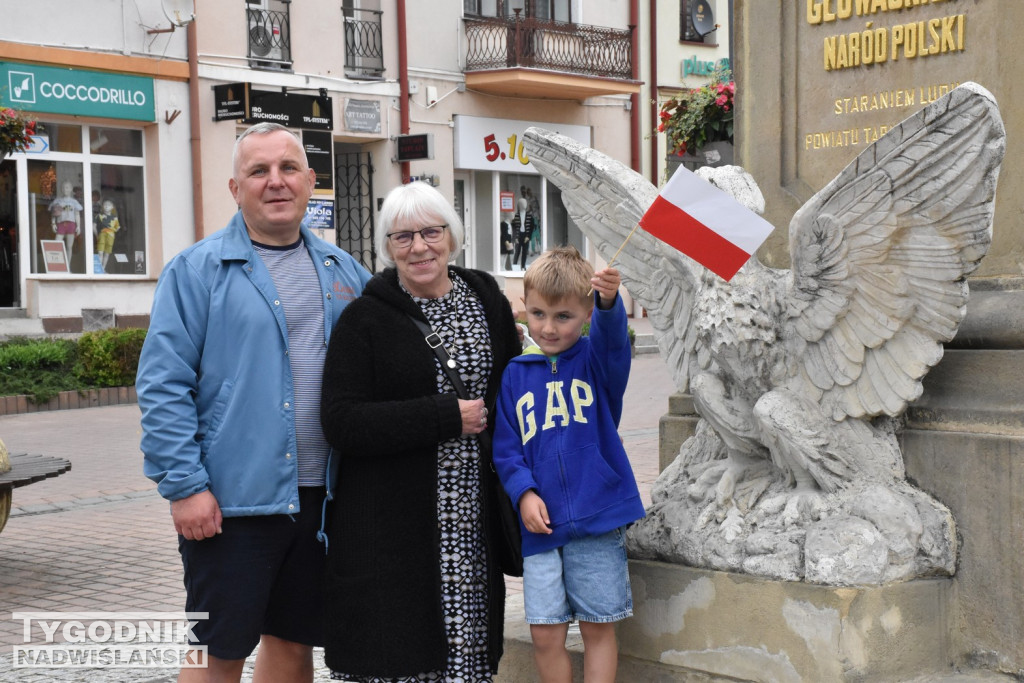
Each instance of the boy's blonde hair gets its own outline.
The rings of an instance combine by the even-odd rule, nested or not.
[[[575,297],[585,304],[593,304],[591,279],[594,274],[593,266],[584,259],[575,247],[570,245],[550,249],[537,258],[529,267],[524,276],[524,298],[534,291],[546,300],[552,302],[571,297]]]

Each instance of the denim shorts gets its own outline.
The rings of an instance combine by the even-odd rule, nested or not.
[[[530,624],[559,624],[576,620],[599,623],[619,621],[632,615],[632,601],[625,544],[625,526],[598,536],[572,540],[564,546],[524,558],[523,586],[526,621]]]

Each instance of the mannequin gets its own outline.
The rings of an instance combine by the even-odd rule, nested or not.
[[[520,262],[520,269],[525,271],[527,258],[529,254],[530,241],[536,226],[533,214],[529,212],[528,200],[524,197],[520,197],[517,203],[517,210],[512,220],[514,250],[513,263]]]
[[[523,185],[521,188],[521,196],[527,200],[527,211],[534,217],[535,227],[532,233],[530,245],[530,255],[533,256],[539,255],[540,251],[540,241],[541,237],[540,232],[536,225],[536,217],[540,215],[540,209],[539,204],[530,187]]]
[[[100,211],[95,220],[96,230],[96,251],[99,256],[101,266],[106,273],[107,262],[111,253],[115,235],[120,228],[116,208],[110,199],[101,202]]]
[[[62,184],[62,194],[51,202],[49,209],[51,213],[53,230],[57,238],[64,242],[65,251],[69,264],[75,237],[81,233],[81,214],[83,207],[79,201],[73,196],[73,184],[67,181]]]
[[[509,214],[502,213],[500,224],[500,234],[499,238],[500,254],[503,256],[502,263],[504,270],[511,270],[512,256],[514,249],[512,229],[508,218]]]

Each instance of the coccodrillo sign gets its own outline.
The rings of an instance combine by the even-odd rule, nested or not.
[[[155,121],[153,79],[137,76],[5,62],[0,62],[0,104],[27,111],[147,121]]]

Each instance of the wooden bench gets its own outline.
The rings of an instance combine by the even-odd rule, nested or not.
[[[4,472],[0,472],[0,532],[4,528],[10,513],[13,488],[17,488],[63,474],[71,469],[71,462],[60,457],[21,453],[9,455],[10,469]]]

